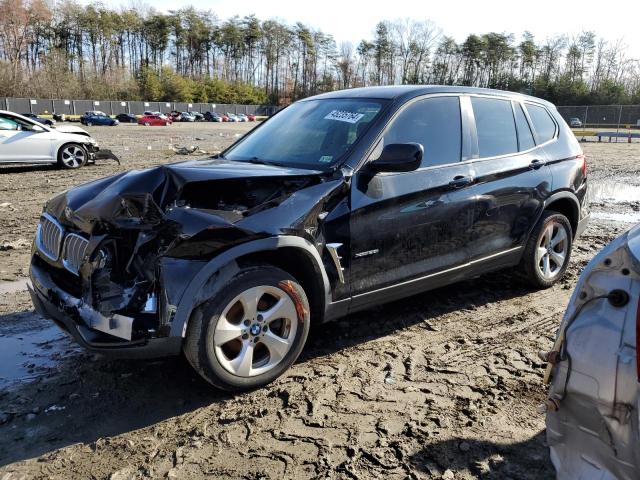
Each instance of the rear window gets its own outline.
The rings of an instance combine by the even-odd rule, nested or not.
[[[514,103],[515,116],[518,134],[519,146],[519,151],[524,151],[533,148],[535,145],[534,139],[529,125],[521,105],[520,103]]]
[[[481,158],[490,157],[514,153],[518,152],[518,146],[516,130],[513,113],[510,100],[506,100],[480,97],[471,97],[477,131],[479,154]]]
[[[527,103],[527,109],[540,143],[544,143],[554,138],[556,131],[556,125],[555,123],[546,109],[540,106]]]

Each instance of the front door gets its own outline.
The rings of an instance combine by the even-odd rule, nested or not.
[[[50,162],[52,159],[52,140],[50,132],[46,131],[36,131],[32,130],[33,125],[13,116],[5,114],[0,114],[0,162],[36,162],[45,161]]]
[[[351,244],[349,278],[353,297],[352,307],[357,308],[372,301],[372,297],[387,294],[394,285],[405,282],[408,290],[418,287],[423,278],[466,264],[467,258],[465,243],[473,216],[474,202],[467,192],[473,182],[469,165],[460,161],[467,158],[463,150],[463,129],[458,96],[438,96],[419,99],[404,107],[385,131],[369,160],[377,158],[385,144],[419,142],[425,150],[422,165],[418,170],[404,173],[374,173],[364,165],[354,176],[351,188]]]

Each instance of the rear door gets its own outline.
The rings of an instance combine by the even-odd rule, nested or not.
[[[476,201],[476,208],[468,244],[469,259],[473,261],[492,255],[513,255],[517,258],[518,252],[537,218],[551,189],[551,176],[546,162],[547,158],[543,148],[536,146],[528,117],[520,102],[494,96],[465,96],[462,101],[470,104],[476,131],[477,158],[470,165],[476,182],[470,190]]]
[[[467,258],[464,245],[474,205],[467,192],[472,180],[469,164],[460,161],[469,159],[468,152],[464,151],[462,137],[465,130],[458,96],[431,96],[413,101],[401,110],[386,129],[368,160],[376,159],[386,144],[416,142],[424,147],[424,157],[421,167],[417,171],[398,173],[373,173],[364,165],[354,176],[351,189],[351,254],[349,275],[354,308],[371,301],[366,293],[391,287],[404,281],[411,283],[401,288],[409,289],[418,287],[422,277],[465,264]]]

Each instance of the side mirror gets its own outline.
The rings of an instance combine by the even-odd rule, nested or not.
[[[407,172],[415,170],[420,166],[423,156],[423,146],[418,143],[407,143],[405,144],[390,144],[385,146],[379,158],[369,163],[370,168],[377,172]]]

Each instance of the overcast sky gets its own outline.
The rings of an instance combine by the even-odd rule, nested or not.
[[[470,33],[485,33],[490,31],[514,33],[517,37],[526,30],[532,31],[539,41],[556,34],[574,35],[583,30],[593,30],[599,36],[612,41],[623,39],[631,56],[640,58],[640,0],[628,0],[624,2],[583,0],[579,2],[564,0],[539,0],[519,1],[489,0],[466,2],[445,1],[375,0],[364,1],[342,0],[162,0],[141,1],[161,11],[174,10],[191,4],[198,9],[214,11],[222,20],[237,14],[241,16],[254,14],[262,20],[277,18],[290,23],[299,21],[333,35],[337,42],[348,41],[356,43],[363,38],[371,38],[376,22],[385,19],[391,20],[408,17],[418,20],[432,19],[446,34],[461,42]],[[122,0],[103,0],[105,4],[115,7],[127,2]]]

